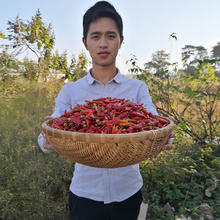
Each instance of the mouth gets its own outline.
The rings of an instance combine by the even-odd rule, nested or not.
[[[107,57],[110,53],[109,51],[101,51],[97,53],[99,54],[98,55],[103,58]]]

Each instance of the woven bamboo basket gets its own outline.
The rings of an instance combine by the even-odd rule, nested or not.
[[[166,143],[167,143],[169,136],[174,128],[174,124],[172,120],[164,118],[170,122],[168,126],[155,130],[134,133],[124,134],[103,134],[85,133],[65,131],[56,129],[49,127],[53,120],[54,119],[50,119],[42,124],[42,129],[48,140],[56,152],[57,152],[68,159],[81,164],[93,167],[104,168],[110,168],[123,167],[135,164],[145,160],[158,154]]]

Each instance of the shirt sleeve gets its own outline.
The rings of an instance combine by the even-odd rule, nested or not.
[[[147,86],[144,82],[142,82],[140,88],[139,87],[138,98],[138,104],[142,104],[143,102],[143,107],[147,109],[147,111],[152,113],[156,115],[158,115],[156,108],[152,101],[152,99],[150,95],[149,90]]]
[[[50,153],[55,151],[51,150],[44,149],[43,145],[44,141],[44,138],[42,134],[41,133],[38,137],[37,142],[38,140],[38,144],[43,152],[46,153]]]
[[[65,109],[68,113],[72,108],[71,103],[70,93],[69,95],[67,84],[66,83],[58,95],[55,101],[55,106],[53,114],[52,113],[51,117],[58,117],[65,113]]]

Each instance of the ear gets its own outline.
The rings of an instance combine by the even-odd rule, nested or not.
[[[122,44],[123,43],[124,37],[123,35],[120,40],[120,49]]]
[[[86,49],[87,50],[88,50],[88,46],[86,41],[84,37],[82,39],[84,45]]]

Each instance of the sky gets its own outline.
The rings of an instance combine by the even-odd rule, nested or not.
[[[142,67],[147,62],[151,60],[152,54],[159,50],[164,50],[170,54],[170,62],[181,62],[181,56],[182,48],[186,45],[204,46],[209,52],[220,40],[220,30],[219,26],[220,20],[220,1],[218,0],[131,0],[108,0],[116,9],[122,17],[124,25],[124,43],[119,51],[116,64],[119,69],[125,74],[130,66],[125,62],[130,59],[134,55],[138,58],[138,66]],[[82,18],[87,9],[98,1],[92,0],[0,0],[0,31],[7,35],[7,20],[14,19],[18,14],[21,19],[31,20],[31,17],[35,15],[39,8],[42,15],[42,19],[45,24],[52,23],[54,34],[55,32],[55,49],[60,53],[67,51],[69,60],[72,54],[77,56],[82,52],[86,53],[88,60],[91,60],[89,54],[84,47],[82,40]],[[169,36],[176,32],[177,40]],[[5,44],[5,40],[0,39],[0,45]],[[29,58],[34,59],[34,54],[29,53]]]

